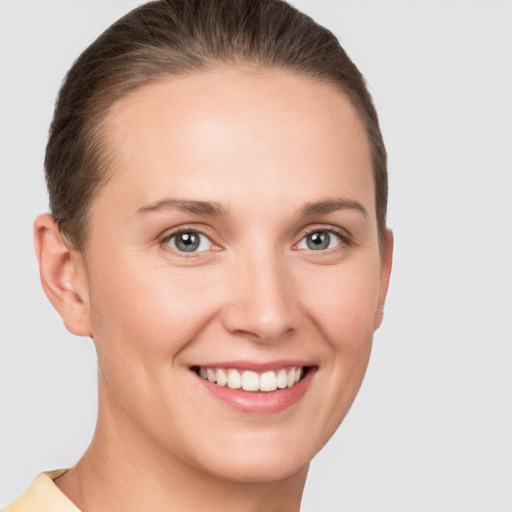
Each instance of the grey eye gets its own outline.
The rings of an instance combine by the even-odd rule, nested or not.
[[[167,243],[171,247],[177,251],[189,253],[194,252],[201,252],[207,250],[211,244],[210,240],[204,235],[197,232],[192,231],[186,232],[178,233],[170,237]]]
[[[298,248],[301,249],[307,249],[315,251],[320,251],[333,248],[341,243],[341,239],[339,235],[331,231],[321,230],[310,233],[303,238],[299,243]]]

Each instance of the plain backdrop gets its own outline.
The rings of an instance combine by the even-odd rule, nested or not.
[[[312,463],[303,501],[304,512],[512,512],[512,0],[294,0],[294,4],[333,31],[366,77],[378,109],[389,155],[390,187],[389,225],[394,229],[396,243],[395,262],[384,324],[377,335],[367,376],[356,402],[337,434]],[[96,360],[91,340],[70,335],[40,289],[32,243],[32,218],[48,208],[43,173],[43,154],[55,97],[65,72],[82,50],[114,20],[141,2],[134,0],[0,0],[0,505],[5,506],[23,491],[40,471],[73,465],[91,440],[96,414]]]

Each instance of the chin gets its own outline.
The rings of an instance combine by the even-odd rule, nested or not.
[[[303,473],[305,478],[309,467],[310,458],[296,455],[290,457],[290,454],[266,454],[263,456],[253,457],[249,454],[242,452],[239,457],[228,457],[221,460],[214,467],[208,468],[210,473],[218,478],[234,482],[245,483],[265,483],[282,481],[290,478],[298,474]]]
[[[313,437],[303,433],[293,432],[278,432],[263,428],[257,435],[234,435],[229,439],[222,442],[214,442],[202,444],[194,465],[213,476],[226,480],[243,483],[253,482],[260,483],[284,480],[302,473],[305,479],[311,460],[324,443],[313,445],[311,441]]]

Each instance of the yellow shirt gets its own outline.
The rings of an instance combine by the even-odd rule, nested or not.
[[[59,489],[53,481],[68,470],[62,469],[41,474],[37,477],[24,494],[2,512],[81,512]]]

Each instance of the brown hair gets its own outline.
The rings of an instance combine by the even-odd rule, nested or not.
[[[210,69],[221,64],[258,66],[284,69],[333,84],[348,97],[358,112],[366,130],[370,144],[376,190],[376,211],[381,247],[385,242],[387,195],[387,159],[377,115],[363,77],[332,33],[282,0],[157,0],[138,7],[113,24],[81,54],[68,73],[58,97],[46,152],[45,167],[51,210],[60,230],[77,250],[84,251],[87,235],[89,207],[98,189],[108,178],[109,154],[101,124],[114,102],[133,89],[165,77]]]

